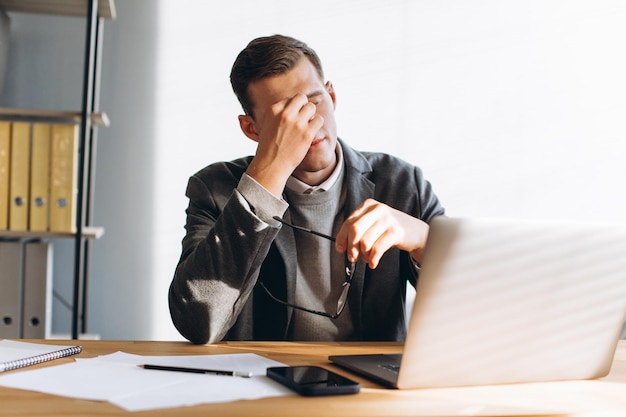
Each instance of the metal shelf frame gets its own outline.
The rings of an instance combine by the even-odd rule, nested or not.
[[[74,239],[74,258],[71,335],[72,339],[78,339],[87,332],[87,306],[91,242],[103,234],[103,229],[92,227],[97,137],[97,125],[109,125],[106,114],[98,113],[100,94],[103,31],[104,19],[115,19],[116,13],[113,0],[58,0],[52,2],[48,0],[0,0],[0,6],[7,11],[22,13],[34,13],[82,17],[86,17],[82,97],[82,102],[80,112],[35,111],[10,109],[0,109],[0,118],[9,117],[17,117],[51,119],[66,118],[76,120],[80,118],[77,174],[76,223],[76,233],[72,234],[2,232],[3,237],[32,238],[54,238],[58,237]]]
[[[92,224],[93,216],[93,188],[95,173],[95,162],[97,131],[92,123],[91,114],[96,111],[99,104],[102,48],[103,20],[98,11],[98,0],[88,0],[86,17],[85,53],[83,80],[83,92],[81,114],[79,146],[77,208],[74,259],[74,281],[72,311],[71,335],[73,339],[78,339],[80,335],[87,332],[87,307],[91,240],[84,237],[83,231],[86,226]]]

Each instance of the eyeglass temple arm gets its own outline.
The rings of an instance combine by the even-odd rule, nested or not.
[[[335,238],[319,232],[300,226],[294,225],[288,222],[277,216],[273,216],[273,219],[285,225],[297,230],[313,234],[324,238],[334,242]]]

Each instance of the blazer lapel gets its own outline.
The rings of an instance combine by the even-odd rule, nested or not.
[[[371,167],[367,161],[358,153],[349,147],[345,143],[340,142],[344,153],[345,169],[344,187],[346,187],[346,194],[345,211],[346,217],[352,213],[361,203],[367,199],[375,197],[375,185],[364,174],[371,172]],[[349,306],[351,314],[355,318],[354,322],[357,327],[355,330],[360,337],[363,334],[362,329],[363,293],[366,264],[360,257],[357,262],[351,287],[349,297]]]
[[[283,260],[285,268],[285,280],[287,292],[287,299],[283,301],[291,302],[295,297],[295,288],[297,276],[297,262],[295,238],[293,231],[290,227],[283,226],[274,241],[279,252]],[[286,311],[287,316],[286,321],[287,325],[285,329],[285,339],[289,330],[290,322],[292,316],[293,308],[287,306]],[[287,210],[284,216],[286,221],[291,222],[290,212]]]

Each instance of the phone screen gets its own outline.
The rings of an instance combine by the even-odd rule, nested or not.
[[[359,392],[360,388],[360,384],[333,372],[317,366],[295,366],[291,367],[272,367],[267,369],[267,376],[303,395],[327,395],[350,394]]]

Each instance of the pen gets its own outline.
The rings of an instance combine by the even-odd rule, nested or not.
[[[195,368],[172,366],[156,365],[146,364],[138,365],[139,367],[150,370],[159,370],[168,371],[183,372],[194,373],[209,374],[231,376],[236,376],[248,378],[252,377],[252,372],[231,371],[227,370],[219,370],[209,369]]]

